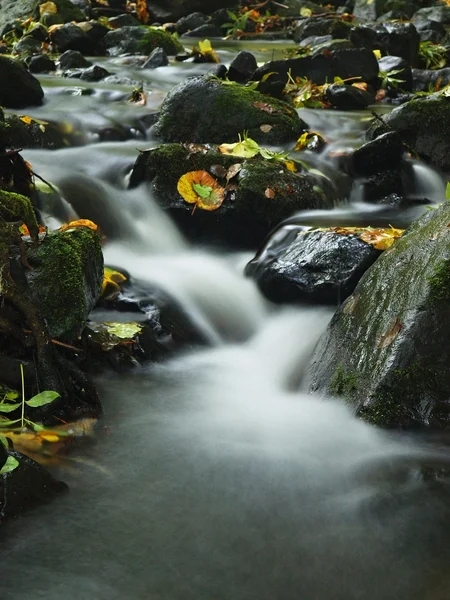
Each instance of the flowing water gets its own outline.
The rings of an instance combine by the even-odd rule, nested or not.
[[[450,486],[442,471],[450,462],[447,439],[383,432],[358,421],[341,401],[310,396],[304,392],[304,370],[313,348],[331,316],[332,310],[273,307],[263,300],[251,282],[243,278],[243,267],[251,255],[231,254],[191,246],[155,204],[146,188],[126,191],[127,176],[139,149],[155,145],[142,126],[144,113],[155,110],[169,87],[189,74],[206,70],[204,65],[182,65],[144,73],[121,59],[105,61],[109,70],[148,82],[152,92],[148,108],[123,107],[124,88],[97,84],[93,95],[67,95],[68,80],[44,78],[49,104],[31,113],[41,119],[54,115],[83,127],[92,144],[54,152],[30,151],[23,153],[36,172],[59,186],[66,201],[50,210],[53,222],[77,215],[98,219],[110,241],[105,248],[105,262],[125,268],[134,276],[172,293],[212,344],[209,348],[187,352],[159,366],[140,368],[127,374],[98,376],[97,381],[105,412],[96,444],[79,454],[58,475],[70,484],[70,493],[1,528],[0,592],[2,600],[46,599],[105,600],[447,600],[450,596],[449,560]],[[295,222],[345,224],[408,221],[425,209],[417,205],[408,212],[384,214],[356,194],[350,202],[332,211],[311,211],[295,217]],[[309,111],[303,116],[339,150],[360,144],[367,115]],[[429,168],[413,162],[410,195],[440,202],[445,194],[442,177]],[[130,141],[99,141],[99,131],[112,123],[127,124]],[[280,50],[276,44],[258,50],[260,61]],[[229,60],[235,49],[230,43],[220,51],[223,60]]]

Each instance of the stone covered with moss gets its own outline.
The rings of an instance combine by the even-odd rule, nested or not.
[[[430,211],[412,225],[409,229],[364,275],[352,296],[340,307],[320,341],[310,366],[311,387],[313,391],[343,396],[365,420],[384,426],[393,427],[406,427],[419,424],[436,427],[450,427],[450,202],[446,201],[440,208]]]
[[[157,47],[161,48],[169,55],[175,55],[184,52],[184,48],[177,38],[162,29],[156,27],[138,26],[126,26],[115,30],[109,31],[104,37],[102,41],[102,45],[109,55],[115,56],[123,53],[142,54],[149,54]]]
[[[314,181],[307,174],[290,172],[282,161],[266,160],[260,157],[245,159],[223,154],[205,147],[193,152],[191,147],[180,144],[167,144],[145,152],[141,152],[134,166],[130,181],[132,187],[150,181],[153,194],[158,203],[171,214],[183,231],[195,240],[212,241],[244,247],[254,247],[259,244],[274,226],[298,210],[330,207],[330,200],[318,189],[314,187]],[[186,202],[177,191],[177,184],[181,176],[190,171],[204,170],[214,174],[216,165],[226,168],[238,163],[242,165],[240,172],[230,183],[237,187],[226,194],[224,202],[217,210],[209,211],[197,209],[193,212],[193,205]],[[227,185],[225,178],[215,177],[221,186]],[[273,195],[266,190],[273,190]]]
[[[103,258],[99,236],[95,231],[85,227],[77,227],[61,232],[57,231],[48,234],[36,249],[29,249],[28,256],[32,270],[27,273],[27,278],[42,315],[46,319],[50,335],[57,338],[71,339],[80,334],[88,316],[100,295],[103,278]]]
[[[190,78],[174,87],[166,97],[162,105],[159,118],[154,128],[154,132],[158,138],[165,142],[183,142],[220,143],[237,141],[238,135],[246,131],[251,138],[261,143],[276,145],[296,140],[302,131],[309,127],[300,119],[293,107],[284,102],[262,94],[251,88],[225,82],[207,75]]]
[[[82,11],[69,0],[52,0],[57,8],[57,13],[52,13],[44,12],[41,16],[38,8],[35,12],[35,16],[41,20],[46,26],[50,26],[56,24],[69,23],[74,21],[77,22],[84,21],[86,18]],[[39,1],[38,6],[44,3]]]
[[[402,105],[383,118],[386,124],[385,128],[377,119],[368,132],[368,139],[374,139],[379,135],[388,131],[396,131],[402,140],[406,144],[424,160],[445,171],[450,171],[450,98],[439,93],[430,96],[414,99]]]

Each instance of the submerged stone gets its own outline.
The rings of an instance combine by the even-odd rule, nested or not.
[[[158,120],[154,127],[154,134],[164,142],[183,142],[220,143],[237,141],[238,135],[247,130],[249,137],[259,142],[275,145],[296,140],[300,133],[308,127],[299,117],[294,108],[287,103],[264,95],[252,89],[235,84],[225,84],[216,78],[208,76],[197,76],[180,83],[171,90],[163,102]],[[264,124],[269,127],[261,128]]]
[[[439,209],[429,211],[411,226],[404,235],[369,268],[352,294],[338,310],[320,341],[309,368],[312,391],[343,396],[362,418],[379,425],[390,427],[407,427],[421,425],[447,428],[450,424],[450,203],[446,201]]]

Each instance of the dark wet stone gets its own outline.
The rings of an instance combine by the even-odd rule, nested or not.
[[[14,46],[14,53],[22,55],[36,55],[41,53],[41,42],[31,37],[26,36],[21,38]]]
[[[421,4],[420,0],[415,1],[411,0],[376,0],[372,2],[367,2],[367,0],[355,0],[353,12],[358,21],[374,21],[380,18],[409,18],[420,8]]]
[[[435,89],[439,81],[441,89],[450,83],[450,67],[446,67],[446,68],[434,70],[420,69],[412,69],[413,85],[414,91],[427,91]]]
[[[141,26],[135,27],[126,26],[115,30],[109,31],[103,38],[101,43],[102,47],[109,55],[114,56],[126,53],[133,54],[148,54],[157,47],[163,48],[168,55],[174,55],[183,52],[183,47],[175,37],[162,30],[154,28],[146,28]]]
[[[350,39],[355,46],[359,48],[380,49],[383,53],[404,58],[411,66],[417,62],[420,37],[413,24],[409,23],[388,23],[380,24],[364,24],[353,28],[350,34]]]
[[[437,6],[427,7],[421,8],[414,13],[413,17],[413,21],[417,19],[425,19],[447,25],[450,24],[450,7],[441,5]]]
[[[79,27],[71,23],[68,23],[54,30],[50,34],[50,38],[52,43],[59,52],[64,52],[67,50],[76,50],[85,55],[93,54],[95,46],[89,36]]]
[[[48,37],[48,33],[47,29],[44,25],[40,23],[36,23],[31,29],[27,30],[26,35],[26,37],[31,37],[41,42],[45,41]]]
[[[158,20],[164,23],[170,21],[176,21],[181,18],[197,11],[206,14],[210,14],[220,9],[232,9],[236,7],[236,0],[153,0],[150,4],[150,12],[153,19]]]
[[[367,108],[368,105],[374,102],[375,98],[375,95],[351,85],[339,84],[333,84],[326,88],[325,96],[327,101],[334,107],[341,110],[355,110]]]
[[[378,77],[378,63],[372,51],[364,48],[356,49],[347,49],[337,50],[330,55],[322,54],[312,57],[297,58],[275,61],[270,61],[258,69],[252,77],[256,80],[261,80],[267,73],[276,72],[285,83],[288,79],[289,71],[292,77],[305,77],[320,85],[334,80],[337,76],[343,79],[359,78],[363,81],[370,82],[376,81]]]
[[[404,189],[401,170],[395,167],[393,168],[384,170],[375,174],[367,176],[363,181],[363,200],[367,202],[378,203],[391,194],[403,195],[403,189]]]
[[[238,135],[247,130],[249,136],[259,142],[269,144],[279,144],[297,139],[300,132],[308,126],[298,117],[297,113],[289,104],[266,96],[252,89],[235,85],[224,85],[219,81],[208,76],[196,76],[176,85],[167,95],[161,107],[160,117],[154,128],[155,135],[164,142],[184,142],[219,143],[237,141]],[[261,130],[261,125],[270,125],[273,127],[268,131]]]
[[[403,155],[405,151],[402,141],[398,134],[394,132],[388,132],[381,135],[372,141],[368,142],[355,151],[352,158],[352,170],[358,176],[362,176],[373,175],[385,170],[395,168],[400,164]]]
[[[55,71],[56,69],[56,65],[54,61],[49,57],[45,55],[41,55],[37,56],[32,56],[27,62],[27,66],[31,73],[41,73]]]
[[[228,78],[233,81],[242,82],[248,81],[251,77],[253,73],[257,68],[257,63],[254,55],[246,51],[240,51],[235,57],[231,63],[228,72]]]
[[[394,85],[388,84],[388,87],[396,88],[409,91],[413,89],[413,84],[412,71],[407,61],[400,57],[394,56],[385,56],[378,60],[379,68],[380,72],[389,74],[393,71],[400,71],[392,74],[392,78],[403,81]]]
[[[298,24],[293,33],[293,40],[298,43],[306,38],[311,37],[330,35],[334,38],[339,39],[344,39],[348,37],[352,25],[340,19],[333,19],[322,17],[311,17],[305,19]]]
[[[127,26],[139,26],[140,24],[138,20],[134,16],[130,14],[122,14],[117,16],[111,17],[107,20],[111,28],[116,29]]]
[[[287,226],[276,231],[245,269],[246,275],[255,279],[261,291],[269,300],[279,303],[293,302],[337,305],[350,295],[363,274],[378,257],[380,252],[353,235],[341,235],[333,232],[315,231],[304,231],[301,227]]]
[[[161,48],[155,48],[151,53],[148,58],[142,66],[142,68],[154,69],[160,67],[169,65],[169,60],[165,51]]]
[[[367,271],[353,293],[338,310],[318,345],[309,369],[311,391],[342,396],[357,412],[359,416],[375,424],[387,427],[404,427],[419,426],[448,428],[450,421],[449,391],[450,387],[450,276],[450,241],[448,230],[450,219],[450,203],[446,202],[435,210],[428,211],[387,251]]]
[[[194,29],[183,34],[181,37],[196,37],[200,38],[211,37],[222,37],[223,33],[220,29],[213,24],[204,24],[195,29]]]
[[[40,465],[23,454],[9,450],[7,455],[19,461],[18,467],[11,472],[0,475],[0,523],[12,517],[17,517],[27,510],[51,501],[60,493],[67,490],[67,486],[63,483],[56,480]],[[0,464],[5,458],[5,450],[0,448]],[[4,447],[0,442],[0,446]]]
[[[59,58],[59,68],[62,70],[77,68],[87,68],[93,64],[85,58],[79,51],[75,50],[66,50]]]
[[[42,104],[44,93],[38,80],[19,62],[6,57],[0,56],[0,105],[7,108],[23,108],[29,106],[38,105]]]
[[[85,69],[84,69],[80,76],[80,79],[85,81],[94,82],[99,81],[109,76],[111,74],[105,69],[97,65],[94,65]]]
[[[177,32],[181,35],[191,30],[197,29],[199,27],[203,25],[208,21],[208,17],[204,14],[199,12],[195,12],[181,18],[175,23],[175,28]]]

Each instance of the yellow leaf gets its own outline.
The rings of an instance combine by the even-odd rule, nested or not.
[[[204,210],[211,211],[218,209],[221,205],[224,198],[225,190],[220,186],[215,178],[205,171],[191,171],[181,176],[177,184],[177,190],[186,202],[193,204],[197,207]]]
[[[219,152],[226,154],[229,154],[243,158],[251,158],[255,156],[260,153],[260,148],[257,142],[247,137],[243,137],[245,138],[238,142],[229,144],[223,144],[218,147]]]
[[[59,230],[60,231],[62,232],[67,230],[70,229],[78,227],[86,227],[96,231],[98,230],[98,226],[93,222],[91,220],[85,219],[78,219],[80,220],[73,221],[67,224],[61,226]]]
[[[127,277],[123,274],[109,267],[104,267],[104,276],[102,284],[101,296],[106,296],[104,297],[110,298],[114,297],[116,294],[120,292],[120,284],[127,281]]]
[[[42,440],[52,443],[58,442],[60,441],[60,437],[58,435],[46,433],[41,432],[40,436]]]
[[[374,48],[373,53],[377,59],[381,59],[382,55],[381,56],[381,51],[379,49],[375,49]]]
[[[312,10],[308,8],[304,7],[300,9],[300,16],[305,17],[311,17],[312,13]]]
[[[284,164],[289,171],[293,172],[297,172],[297,168],[295,162],[290,160],[286,160],[285,159]]]
[[[28,125],[30,125],[33,121],[33,119],[31,117],[27,116],[22,116],[20,117],[19,117],[21,121]]]
[[[356,235],[363,241],[371,245],[378,250],[385,250],[391,247],[394,242],[403,235],[404,230],[391,227],[383,229],[379,228],[375,229],[370,227],[365,228],[355,227],[332,227],[330,228],[319,229],[322,231],[330,231],[342,235]]]
[[[308,132],[304,132],[298,139],[295,148],[296,151],[301,151],[305,149],[309,139],[309,135]]]
[[[58,10],[57,5],[53,2],[49,1],[44,3],[39,6],[39,12],[41,16],[45,13],[50,14],[57,14]]]

